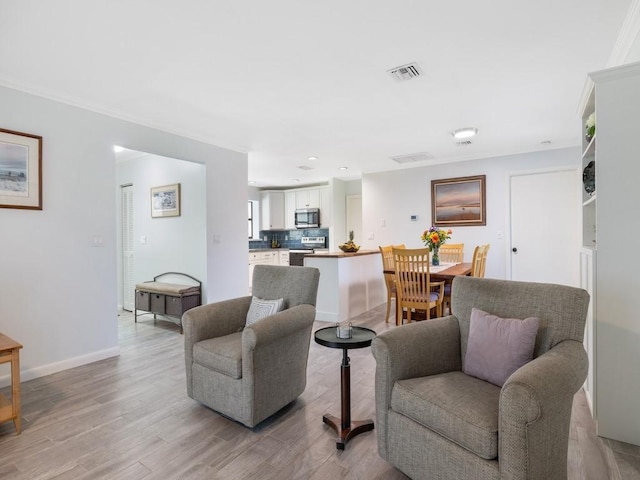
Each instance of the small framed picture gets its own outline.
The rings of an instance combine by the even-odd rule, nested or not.
[[[163,217],[171,217],[180,216],[180,183],[156,187],[151,188],[151,214],[152,218]]]
[[[42,136],[8,130],[0,129],[0,207],[6,208],[42,210]]]

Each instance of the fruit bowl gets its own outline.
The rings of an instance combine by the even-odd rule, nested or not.
[[[346,243],[346,244],[339,245],[339,247],[343,252],[348,253],[353,253],[357,252],[360,248],[360,246],[359,245]]]

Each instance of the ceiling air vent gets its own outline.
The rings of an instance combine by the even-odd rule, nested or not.
[[[423,161],[433,159],[433,156],[428,153],[424,152],[416,153],[413,154],[394,156],[390,158],[397,163],[402,164]]]
[[[472,141],[470,140],[460,140],[462,141],[457,141],[455,142],[456,146],[461,147],[467,146],[472,144]]]
[[[401,66],[390,69],[388,72],[395,80],[400,81],[404,81],[412,79],[417,77],[421,75],[421,71],[415,63],[405,65]]]
[[[309,166],[303,165],[297,167],[300,169],[303,170],[313,170],[314,168]]]

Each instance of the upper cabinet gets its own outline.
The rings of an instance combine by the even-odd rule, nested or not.
[[[290,190],[284,192],[285,198],[285,229],[290,230],[295,228],[295,221],[296,199],[296,191]]]
[[[295,209],[316,208],[320,209],[320,220],[322,228],[329,228],[332,224],[332,206],[331,189],[328,187],[323,186],[309,188],[278,191],[265,191],[261,192],[261,230],[288,230],[295,229]]]
[[[283,191],[262,191],[260,201],[260,218],[261,230],[285,230],[285,197]]]
[[[320,190],[313,188],[315,189],[310,189],[296,190],[295,193],[296,209],[312,208],[320,208]]]

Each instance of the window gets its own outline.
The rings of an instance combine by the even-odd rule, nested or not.
[[[248,238],[251,239],[253,238],[253,224],[254,220],[253,215],[253,202],[249,201],[248,204]]]

